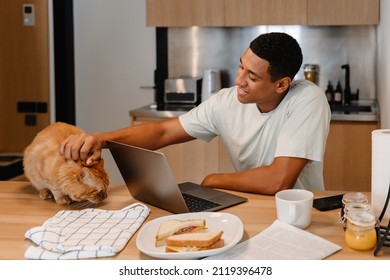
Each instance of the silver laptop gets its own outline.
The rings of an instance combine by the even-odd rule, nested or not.
[[[166,158],[163,153],[158,152],[120,143],[112,141],[107,141],[107,145],[114,159],[131,195],[138,200],[163,209],[173,213],[186,213],[191,212],[214,211],[218,210],[247,201],[246,198],[215,189],[207,188],[191,182],[182,183],[178,185],[173,175]]]

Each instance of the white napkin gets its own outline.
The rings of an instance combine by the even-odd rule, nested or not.
[[[150,209],[144,205],[139,203],[135,203],[118,211],[112,211],[97,209],[87,209],[78,211],[64,210],[60,211],[53,217],[44,222],[42,226],[32,228],[26,232],[25,236],[39,246],[30,246],[25,253],[25,258],[30,259],[77,259],[107,257],[114,255],[122,250],[133,235],[143,223],[150,213]]]

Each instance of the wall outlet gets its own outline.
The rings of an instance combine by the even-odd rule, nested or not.
[[[25,125],[28,126],[36,126],[37,124],[37,115],[33,114],[26,114],[25,117]]]
[[[33,4],[23,4],[23,25],[26,26],[34,26],[35,24],[35,5]]]

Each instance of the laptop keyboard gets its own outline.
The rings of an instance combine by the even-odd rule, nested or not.
[[[211,208],[218,206],[220,206],[220,204],[207,200],[197,197],[190,195],[186,193],[182,193],[183,197],[188,208],[190,212],[200,212],[205,211]]]

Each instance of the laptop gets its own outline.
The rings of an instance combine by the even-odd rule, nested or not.
[[[163,153],[112,141],[107,141],[107,145],[112,155],[123,178],[131,195],[138,200],[163,209],[176,214],[180,213],[201,212],[205,211],[210,212],[215,211],[247,201],[246,198],[215,189],[203,187],[192,182],[188,182],[177,184],[166,158]]]

